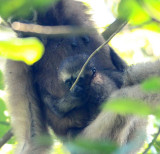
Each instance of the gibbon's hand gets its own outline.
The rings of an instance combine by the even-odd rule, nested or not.
[[[61,98],[57,98],[52,95],[48,93],[43,94],[43,98],[42,99],[49,109],[55,114],[59,117],[63,117],[66,113],[70,112],[72,109],[77,108],[84,104],[84,101],[82,101],[83,89],[81,87],[77,86],[76,85],[72,92],[67,93],[66,95]]]

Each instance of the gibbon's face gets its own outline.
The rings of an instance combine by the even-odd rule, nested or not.
[[[86,61],[88,57],[88,56],[84,54],[79,54],[81,55],[78,55],[66,58],[62,63],[59,70],[58,75],[59,79],[64,86],[69,90],[75,81],[78,75],[79,74],[82,67]],[[73,91],[75,92],[81,89],[82,90],[86,89],[90,84],[96,73],[96,69],[93,63],[91,62],[89,62],[89,63],[86,67],[78,82]]]

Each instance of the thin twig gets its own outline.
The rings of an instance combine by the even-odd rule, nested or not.
[[[0,138],[0,148],[9,140],[10,140],[13,135],[11,128],[2,138],[1,140]]]
[[[152,145],[153,147],[153,145],[157,139],[160,134],[160,126],[158,130],[158,131],[155,135],[155,136],[150,144],[149,144],[147,149],[145,149],[145,152],[144,150],[143,154],[147,154],[151,147]]]
[[[126,21],[119,19],[116,20],[110,25],[105,32],[104,36],[105,35],[106,42],[105,42],[94,51],[89,57],[85,63],[82,67],[79,74],[78,74],[77,78],[70,89],[70,91],[72,91],[74,87],[77,83],[84,70],[86,66],[94,55],[98,52],[107,44],[108,44],[109,41],[123,28],[127,23]],[[120,24],[117,24],[118,23]]]

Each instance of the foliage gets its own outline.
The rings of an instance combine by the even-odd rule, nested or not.
[[[142,89],[147,92],[153,92],[151,93],[156,92],[158,92],[156,93],[160,92],[160,77],[152,77],[144,81],[141,85]]]
[[[54,3],[58,0],[44,0],[46,1],[42,0],[0,0],[0,15],[4,18],[6,19],[10,17],[25,17],[31,15],[28,13],[32,11],[28,11],[32,8],[33,9],[38,9],[45,10],[44,8],[48,7],[51,3]]]
[[[105,141],[106,142],[95,141],[80,139],[78,139],[74,141],[66,144],[66,145],[70,151],[74,153],[75,151],[78,154],[82,154],[80,153],[86,154],[84,153],[89,154],[96,154],[100,153],[103,154],[107,154],[105,153],[109,154],[113,153],[117,148],[117,147],[118,146],[113,143]]]
[[[3,40],[3,38],[1,38],[0,41],[0,56],[14,60],[23,61],[29,65],[33,64],[34,63],[40,59],[42,57],[44,50],[43,44],[36,38],[29,38],[25,39],[19,38],[10,38]],[[45,10],[44,7],[46,7],[50,5],[52,3],[54,3],[58,0],[45,0],[47,1],[39,0],[31,0],[33,1],[27,0],[29,1],[21,0],[0,0],[1,5],[0,6],[0,15],[5,19],[10,17],[15,18],[19,17],[24,18],[26,18],[31,15],[27,12],[32,12],[33,15],[33,11],[27,11],[30,10],[31,8],[34,9],[38,9]],[[0,31],[1,29],[3,27],[0,27]],[[4,22],[0,23],[3,24],[4,24]]]
[[[159,32],[160,32],[160,1],[158,0],[121,0],[119,5],[118,10],[119,17],[128,20],[130,20],[130,24],[132,24],[132,26],[140,26],[143,28],[149,29],[152,30]]]
[[[3,75],[1,69],[0,71],[0,90],[4,90],[4,80]]]
[[[136,100],[128,98],[117,98],[119,99],[114,99],[105,103],[103,107],[103,109],[107,111],[111,111],[121,114],[134,114],[141,115],[145,116],[143,115],[148,115],[153,113],[151,108],[145,104],[145,103],[140,100]]]
[[[104,104],[103,109],[106,111],[112,111],[123,115],[128,114],[134,114],[140,116],[154,115],[158,118],[160,118],[160,106],[155,108],[154,109],[151,105],[147,105],[147,103],[143,102],[144,101],[128,98],[117,98],[119,99],[114,99]]]
[[[24,61],[25,62],[29,65],[33,64],[34,63],[39,60],[42,56],[44,51],[44,48],[42,44],[38,39],[34,38],[11,38],[13,39],[4,40],[0,41],[0,56],[14,60],[20,61]]]
[[[11,127],[9,123],[9,121],[10,121],[8,116],[5,115],[6,109],[7,111],[5,104],[5,103],[0,97],[0,138],[2,138],[2,137]],[[12,142],[8,142],[11,143],[13,143],[13,139]]]
[[[49,135],[41,135],[43,136],[39,136],[34,139],[34,142],[39,145],[45,145],[43,146],[48,145],[52,145],[53,144],[52,137],[51,139]]]
[[[112,111],[121,114],[134,114],[142,116],[153,115],[158,116],[156,117],[160,118],[160,106],[155,108],[154,108],[150,105],[149,105],[141,100],[134,99],[128,98],[119,98],[117,99],[112,99],[111,101],[107,101],[103,106],[103,109],[107,111]],[[142,91],[152,93],[156,93],[158,94],[160,90],[160,78],[158,77],[152,77],[148,79],[147,79],[141,83],[141,85]]]

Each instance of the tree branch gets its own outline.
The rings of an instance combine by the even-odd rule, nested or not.
[[[160,134],[160,126],[158,130],[158,131],[155,135],[155,136],[150,144],[149,144],[147,149],[145,149],[145,152],[144,150],[143,154],[147,154],[150,149],[153,145],[154,143],[157,139]]]
[[[10,140],[13,135],[11,128],[2,138],[1,140],[0,138],[0,148],[9,140]]]
[[[13,22],[11,25],[12,29],[16,31],[30,34],[39,35],[47,35],[52,37],[63,36],[63,37],[66,36],[81,35],[93,33],[95,32],[95,29],[91,27],[85,27],[69,26],[43,26],[35,24],[29,24],[18,22]]]

